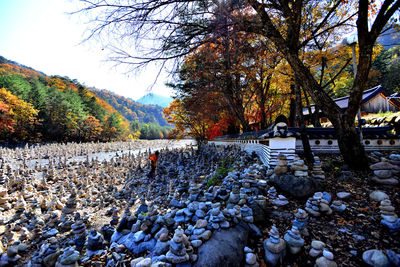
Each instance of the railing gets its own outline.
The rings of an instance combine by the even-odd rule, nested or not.
[[[225,139],[227,140],[215,141],[210,141],[209,143],[217,145],[225,145],[223,146],[232,145],[236,145],[240,147],[240,148],[250,154],[254,153],[253,152],[257,154],[261,161],[265,166],[269,166],[270,165],[271,153],[270,147],[264,144],[260,143],[260,140],[239,140]]]

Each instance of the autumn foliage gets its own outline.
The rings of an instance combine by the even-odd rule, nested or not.
[[[49,76],[0,57],[0,141],[26,142],[49,141],[95,141],[128,140],[141,137],[136,130],[132,128],[131,123],[120,112],[94,92],[82,85],[76,80],[72,80],[66,77],[54,76]],[[155,138],[160,138],[164,133],[159,133]],[[149,137],[145,134],[144,138]]]

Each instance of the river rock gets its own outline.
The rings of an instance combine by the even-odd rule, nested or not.
[[[293,175],[289,174],[282,175],[272,175],[269,180],[278,188],[286,193],[287,193],[296,198],[300,199],[308,196],[312,194],[316,191],[317,187],[315,183],[311,178],[303,177],[297,177]]]
[[[362,256],[364,262],[369,265],[375,267],[389,267],[390,265],[389,259],[387,257],[382,251],[376,249],[372,249],[364,252]]]
[[[247,241],[249,229],[246,223],[240,221],[240,223],[228,229],[219,230],[215,232],[212,237],[199,248],[198,253],[198,258],[197,262],[192,266],[197,267],[211,267],[216,266],[237,267],[241,266],[241,262],[237,259],[243,259],[244,255],[243,250]]]

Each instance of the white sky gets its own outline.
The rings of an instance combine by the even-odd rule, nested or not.
[[[112,63],[106,62],[107,53],[93,43],[81,44],[86,26],[80,23],[78,16],[71,17],[65,13],[75,10],[75,2],[68,0],[0,0],[0,55],[4,57],[43,72],[48,75],[54,75],[67,76],[72,79],[76,79],[81,83],[87,86],[110,90],[116,93],[133,99],[137,99],[149,92],[149,88],[154,82],[158,69],[154,67],[149,67],[140,73],[127,76],[122,68],[114,68]],[[168,96],[172,96],[172,90],[163,84],[167,81],[167,77],[164,73],[152,90],[153,93]]]

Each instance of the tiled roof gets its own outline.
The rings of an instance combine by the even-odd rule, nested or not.
[[[362,104],[366,103],[367,102],[380,93],[383,92],[383,89],[381,85],[379,85],[377,86],[372,88],[364,91],[362,99]],[[349,96],[344,96],[346,97],[342,97],[335,99],[334,98],[335,103],[341,108],[344,109],[348,107]],[[307,108],[303,108],[303,113],[304,115],[308,115],[309,113],[309,109]],[[311,105],[311,110],[314,114],[315,109],[315,105]]]

